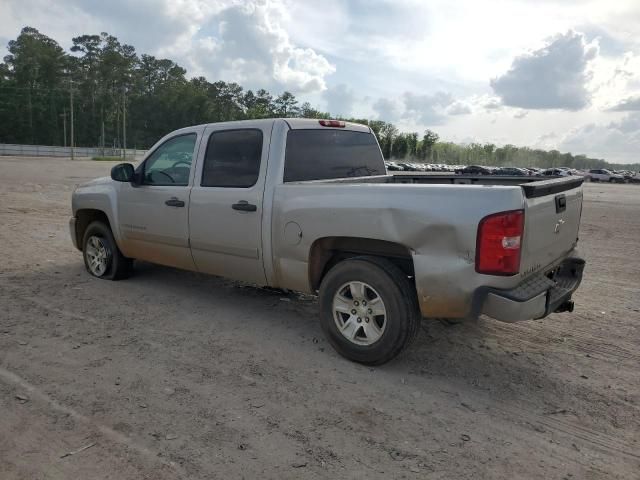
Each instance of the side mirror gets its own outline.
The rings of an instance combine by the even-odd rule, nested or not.
[[[111,177],[114,181],[123,182],[131,182],[134,180],[135,174],[133,165],[126,163],[121,163],[113,167],[111,171]]]

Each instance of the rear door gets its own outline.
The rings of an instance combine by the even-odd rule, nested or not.
[[[532,183],[524,186],[526,198],[525,211],[525,228],[522,249],[521,272],[525,274],[546,267],[564,256],[575,247],[577,242],[582,206],[583,194],[581,185],[583,178],[570,176],[565,178]]]
[[[266,284],[262,253],[262,239],[261,222],[263,210],[263,197],[272,122],[259,122],[256,127],[230,127],[223,124],[207,126],[190,201],[189,218],[191,251],[198,271],[258,284]]]

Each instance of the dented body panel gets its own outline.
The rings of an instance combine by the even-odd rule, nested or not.
[[[492,277],[475,274],[475,245],[477,225],[483,217],[496,211],[496,205],[503,205],[511,209],[522,208],[523,199],[519,187],[499,187],[491,188],[443,185],[361,184],[300,184],[281,184],[275,190],[273,225],[273,240],[275,283],[279,287],[312,292],[308,274],[309,251],[315,242],[325,237],[357,237],[383,240],[399,244],[407,248],[413,259],[416,288],[423,316],[465,317],[469,311],[471,295],[477,287],[484,285],[506,288],[517,284],[517,278]],[[292,221],[299,225],[302,233],[300,243],[292,244],[285,235],[285,226]],[[469,197],[474,197],[473,208],[469,208]],[[462,195],[460,189],[473,190]]]

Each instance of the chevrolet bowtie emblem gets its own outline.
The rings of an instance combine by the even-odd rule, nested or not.
[[[561,228],[561,226],[566,222],[562,219],[559,219],[557,223],[555,225],[554,233],[557,234],[560,232]]]

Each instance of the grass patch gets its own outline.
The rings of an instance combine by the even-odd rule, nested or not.
[[[113,162],[122,161],[122,157],[116,156],[96,156],[91,158],[93,159],[91,160],[98,161],[109,161]]]

